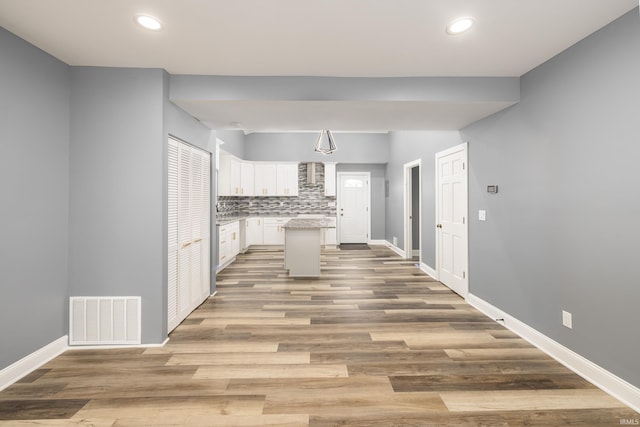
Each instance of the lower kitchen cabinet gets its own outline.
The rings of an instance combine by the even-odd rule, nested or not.
[[[219,240],[218,267],[223,266],[232,260],[240,252],[240,237],[239,222],[235,221],[224,225],[219,226],[218,232]]]
[[[291,218],[264,218],[263,243],[265,245],[284,245],[285,236],[284,227],[283,227]]]
[[[257,245],[264,245],[264,233],[263,218],[246,218],[246,246]]]

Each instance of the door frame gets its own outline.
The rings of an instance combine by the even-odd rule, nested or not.
[[[465,227],[466,242],[465,261],[466,266],[465,277],[465,290],[461,296],[466,299],[469,289],[469,202],[469,181],[468,141],[445,150],[435,153],[435,164],[434,168],[435,172],[435,222],[433,225],[436,231],[435,246],[435,269],[438,281],[441,275],[441,248],[440,235],[437,230],[436,226],[440,221],[439,215],[440,209],[440,183],[438,167],[439,159],[460,151],[464,152],[464,158],[466,182],[466,208],[464,225]]]
[[[422,264],[422,193],[421,189],[422,175],[421,158],[404,164],[404,212],[403,216],[404,220],[404,247],[405,259],[413,259],[413,252],[412,219],[411,219],[413,204],[412,168],[418,167],[418,184],[419,188],[418,197],[418,202],[419,214],[417,219],[419,232],[419,263]],[[413,221],[417,220],[414,217]]]
[[[366,191],[365,196],[367,216],[366,215],[367,225],[366,224],[367,235],[366,243],[371,243],[371,187],[370,183],[371,177],[371,172],[355,172],[341,171],[336,174],[337,183],[336,184],[337,188],[336,209],[336,232],[337,244],[340,245],[340,232],[341,222],[339,217],[339,213],[341,205],[342,197],[341,176],[348,175],[358,175],[366,177]]]

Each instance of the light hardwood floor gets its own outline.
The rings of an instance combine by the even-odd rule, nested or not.
[[[289,279],[283,269],[283,252],[271,250],[249,251],[217,276],[218,294],[196,310],[171,335],[169,343],[160,349],[70,350],[0,393],[0,425],[90,426],[345,426],[616,426],[623,420],[640,419],[639,415],[466,304],[460,297],[419,271],[412,262],[403,261],[387,248],[373,246],[371,250],[336,250],[323,252],[321,279]]]

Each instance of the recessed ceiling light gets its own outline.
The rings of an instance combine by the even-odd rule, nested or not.
[[[162,29],[162,25],[160,21],[156,18],[152,16],[148,15],[136,15],[135,20],[138,24],[144,28],[149,30],[158,31]]]
[[[453,21],[448,25],[446,29],[447,33],[451,35],[455,35],[460,34],[467,31],[473,26],[474,22],[473,18],[467,17],[459,18]]]

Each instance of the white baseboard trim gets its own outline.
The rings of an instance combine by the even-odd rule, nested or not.
[[[67,350],[68,336],[65,335],[39,349],[0,371],[0,391],[4,389],[59,355]]]
[[[388,242],[385,240],[370,240],[369,239],[368,244],[375,245],[379,245],[388,246]]]
[[[138,348],[158,348],[163,347],[169,340],[168,336],[162,343],[150,344],[142,344],[120,345],[77,345],[69,346],[66,350],[102,350],[115,349]]]
[[[436,280],[439,280],[437,271],[432,268],[424,263],[420,262],[420,270],[431,277],[432,278]]]
[[[218,291],[217,290],[215,291],[211,294],[210,293],[210,297],[214,297],[217,293]]]
[[[504,319],[500,323],[547,354],[555,359],[568,368],[638,412],[640,412],[640,389],[564,346],[496,307],[469,292],[465,301],[492,319]]]
[[[383,242],[385,242],[384,244],[390,249],[403,258],[406,258],[405,253],[405,251],[394,245],[390,242],[386,241]]]
[[[154,348],[163,347],[169,340],[169,336],[161,343],[157,344],[125,345],[90,345],[68,346],[69,338],[65,335],[19,360],[4,369],[0,370],[0,391],[1,391],[48,362],[68,350],[91,350],[133,348]]]

